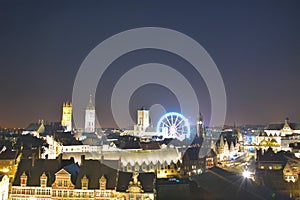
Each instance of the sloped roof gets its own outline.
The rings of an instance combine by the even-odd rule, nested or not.
[[[37,131],[41,125],[40,123],[30,123],[26,129],[24,130],[29,131]]]
[[[87,177],[89,181],[88,185],[89,189],[100,189],[99,180],[103,175],[107,180],[107,186],[105,186],[109,189],[114,189],[116,185],[117,174],[117,170],[114,169],[107,166],[103,164],[98,160],[84,160],[84,163],[80,166],[80,170],[77,177],[76,181],[75,188],[81,188],[81,179],[85,176]]]
[[[276,124],[269,124],[266,128],[266,130],[281,130],[283,128],[284,124],[285,123],[280,123]]]
[[[284,127],[285,123],[271,123],[273,124],[269,124],[265,129],[266,130],[280,130]],[[288,126],[289,125],[291,129],[296,130],[300,130],[300,123],[292,123],[288,122]]]
[[[193,147],[186,149],[186,150],[183,156],[183,160],[187,159],[190,160],[199,160],[199,155],[200,147]]]
[[[20,176],[21,176],[23,172],[25,172],[28,178],[27,179],[27,185],[30,186],[39,186],[40,184],[40,176],[45,172],[46,176],[48,177],[47,186],[51,186],[55,179],[55,173],[56,173],[61,169],[66,166],[74,163],[73,159],[68,160],[52,159],[53,160],[42,159],[38,159],[34,160],[34,166],[32,166],[32,159],[22,159],[19,164],[18,167],[14,181],[13,185],[18,186],[20,185]]]

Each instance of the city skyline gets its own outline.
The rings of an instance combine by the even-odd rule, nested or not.
[[[55,2],[48,4],[32,1],[21,3],[4,1],[0,3],[0,23],[3,28],[0,33],[0,62],[1,68],[0,89],[1,93],[0,104],[0,127],[25,127],[30,123],[42,119],[49,121],[61,121],[61,105],[66,101],[72,101],[72,89],[76,74],[82,62],[91,50],[102,41],[115,34],[133,28],[150,26],[170,28],[181,32],[193,38],[205,48],[217,65],[221,73],[225,86],[227,97],[227,114],[225,124],[268,124],[272,122],[283,122],[286,117],[296,122],[300,122],[300,106],[298,102],[300,95],[297,91],[300,84],[300,80],[297,76],[300,72],[300,49],[299,2],[293,1],[286,2],[272,1],[249,3],[244,4],[235,2],[228,3],[220,2],[217,7],[212,3],[198,3],[184,4],[167,2],[161,3],[131,3],[119,2],[120,7],[107,2],[90,2],[90,6],[83,2]],[[105,73],[105,77],[101,79],[96,92],[96,100],[95,104],[98,117],[102,119],[103,127],[115,126],[108,110],[113,86],[123,73],[140,64],[151,62],[164,63],[179,71],[186,76],[197,89],[197,96],[200,100],[200,110],[204,116],[204,121],[208,122],[211,115],[209,94],[204,82],[201,77],[194,77],[193,72],[187,62],[170,53],[150,49],[128,53],[116,60]],[[162,103],[169,111],[178,110],[178,102],[172,93],[166,88],[154,84],[141,87],[132,96],[129,108],[133,117],[138,107],[143,105],[149,107],[156,103]]]

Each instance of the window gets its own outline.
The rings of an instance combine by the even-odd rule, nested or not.
[[[44,187],[46,186],[46,181],[47,180],[43,179],[41,181],[41,186],[45,186]]]
[[[64,187],[68,187],[68,181],[66,180],[64,180]]]
[[[58,192],[58,197],[62,197],[62,191],[60,189]]]
[[[58,180],[58,186],[62,186],[62,180]]]
[[[101,189],[105,188],[105,183],[106,182],[102,181],[101,181],[100,185],[101,183],[100,187]]]

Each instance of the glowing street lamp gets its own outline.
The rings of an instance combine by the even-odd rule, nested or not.
[[[250,171],[246,170],[245,171],[244,170],[242,174],[244,178],[250,178],[251,176],[251,175]]]

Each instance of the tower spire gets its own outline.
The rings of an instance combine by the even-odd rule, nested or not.
[[[87,105],[86,110],[95,110],[95,109],[92,99],[92,92],[89,97],[89,101]]]
[[[95,132],[95,121],[96,123],[95,116],[95,107],[92,100],[92,94],[90,94],[89,101],[86,108],[85,113],[85,132]]]

